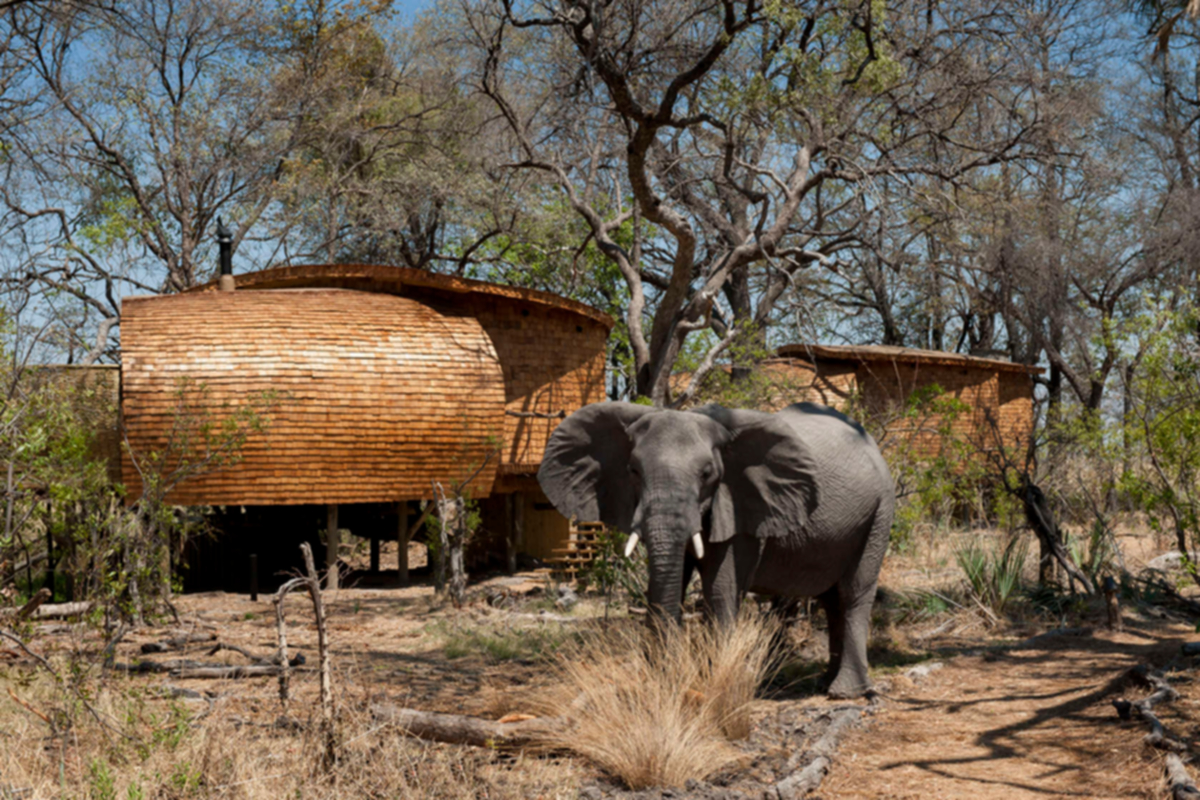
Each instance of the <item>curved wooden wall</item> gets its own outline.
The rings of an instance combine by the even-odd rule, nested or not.
[[[449,315],[469,315],[477,319],[491,340],[499,358],[504,380],[504,418],[500,473],[505,476],[531,476],[536,473],[547,440],[560,420],[555,415],[573,412],[584,405],[605,400],[606,341],[613,319],[581,303],[538,290],[494,284],[408,268],[366,264],[326,264],[277,267],[236,276],[237,293],[310,287],[339,288],[409,297]],[[217,285],[214,281],[193,291],[215,294]]]
[[[129,442],[135,452],[161,451],[166,444],[177,402],[177,380],[185,376],[207,387],[206,403],[217,419],[258,391],[276,390],[286,394],[272,412],[269,431],[253,437],[234,466],[184,482],[168,499],[176,504],[251,505],[373,502],[430,497],[432,480],[451,481],[464,478],[505,433],[505,381],[497,351],[483,326],[472,316],[393,294],[326,288],[303,288],[259,291],[198,292],[166,297],[126,298],[122,316],[122,412]],[[493,458],[471,486],[477,497],[489,494],[499,465]],[[140,494],[138,475],[126,454],[122,471],[132,500]]]

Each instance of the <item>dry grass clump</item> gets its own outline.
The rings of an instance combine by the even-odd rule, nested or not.
[[[680,786],[690,779],[702,779],[724,768],[738,757],[728,740],[747,737],[751,728],[751,703],[772,668],[770,653],[778,622],[747,610],[735,626],[724,628],[696,625],[651,634],[639,629],[625,629],[598,635],[562,654],[557,662],[561,686],[548,713],[573,717],[575,724],[549,744],[584,756],[634,789],[656,786]]]

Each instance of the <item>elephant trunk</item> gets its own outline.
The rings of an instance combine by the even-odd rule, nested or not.
[[[687,540],[673,532],[650,532],[646,537],[646,545],[649,558],[649,584],[647,594],[651,612],[656,622],[672,621],[678,623],[681,619],[681,603],[683,587],[684,547]]]

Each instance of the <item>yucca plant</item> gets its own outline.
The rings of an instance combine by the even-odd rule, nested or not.
[[[1003,613],[1010,600],[1019,592],[1023,584],[1023,569],[1028,553],[1028,544],[1024,539],[1013,538],[1006,544],[997,543],[993,548],[985,548],[978,540],[972,539],[964,546],[958,548],[955,553],[956,560],[966,579],[970,590],[981,603],[997,614]]]

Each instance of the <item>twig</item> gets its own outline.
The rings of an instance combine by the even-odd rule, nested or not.
[[[49,716],[38,710],[28,703],[17,696],[11,686],[6,688],[10,697],[17,703],[31,713],[42,719],[45,723],[53,728],[53,724]]]
[[[103,719],[100,714],[76,687],[64,681],[59,674],[44,657],[31,651],[20,638],[4,630],[0,630],[0,636],[11,641],[25,653],[39,663],[55,680],[60,685],[67,686],[74,696],[102,728],[107,736],[107,731],[111,730],[126,739],[134,739],[130,735],[123,732],[119,728]]]

